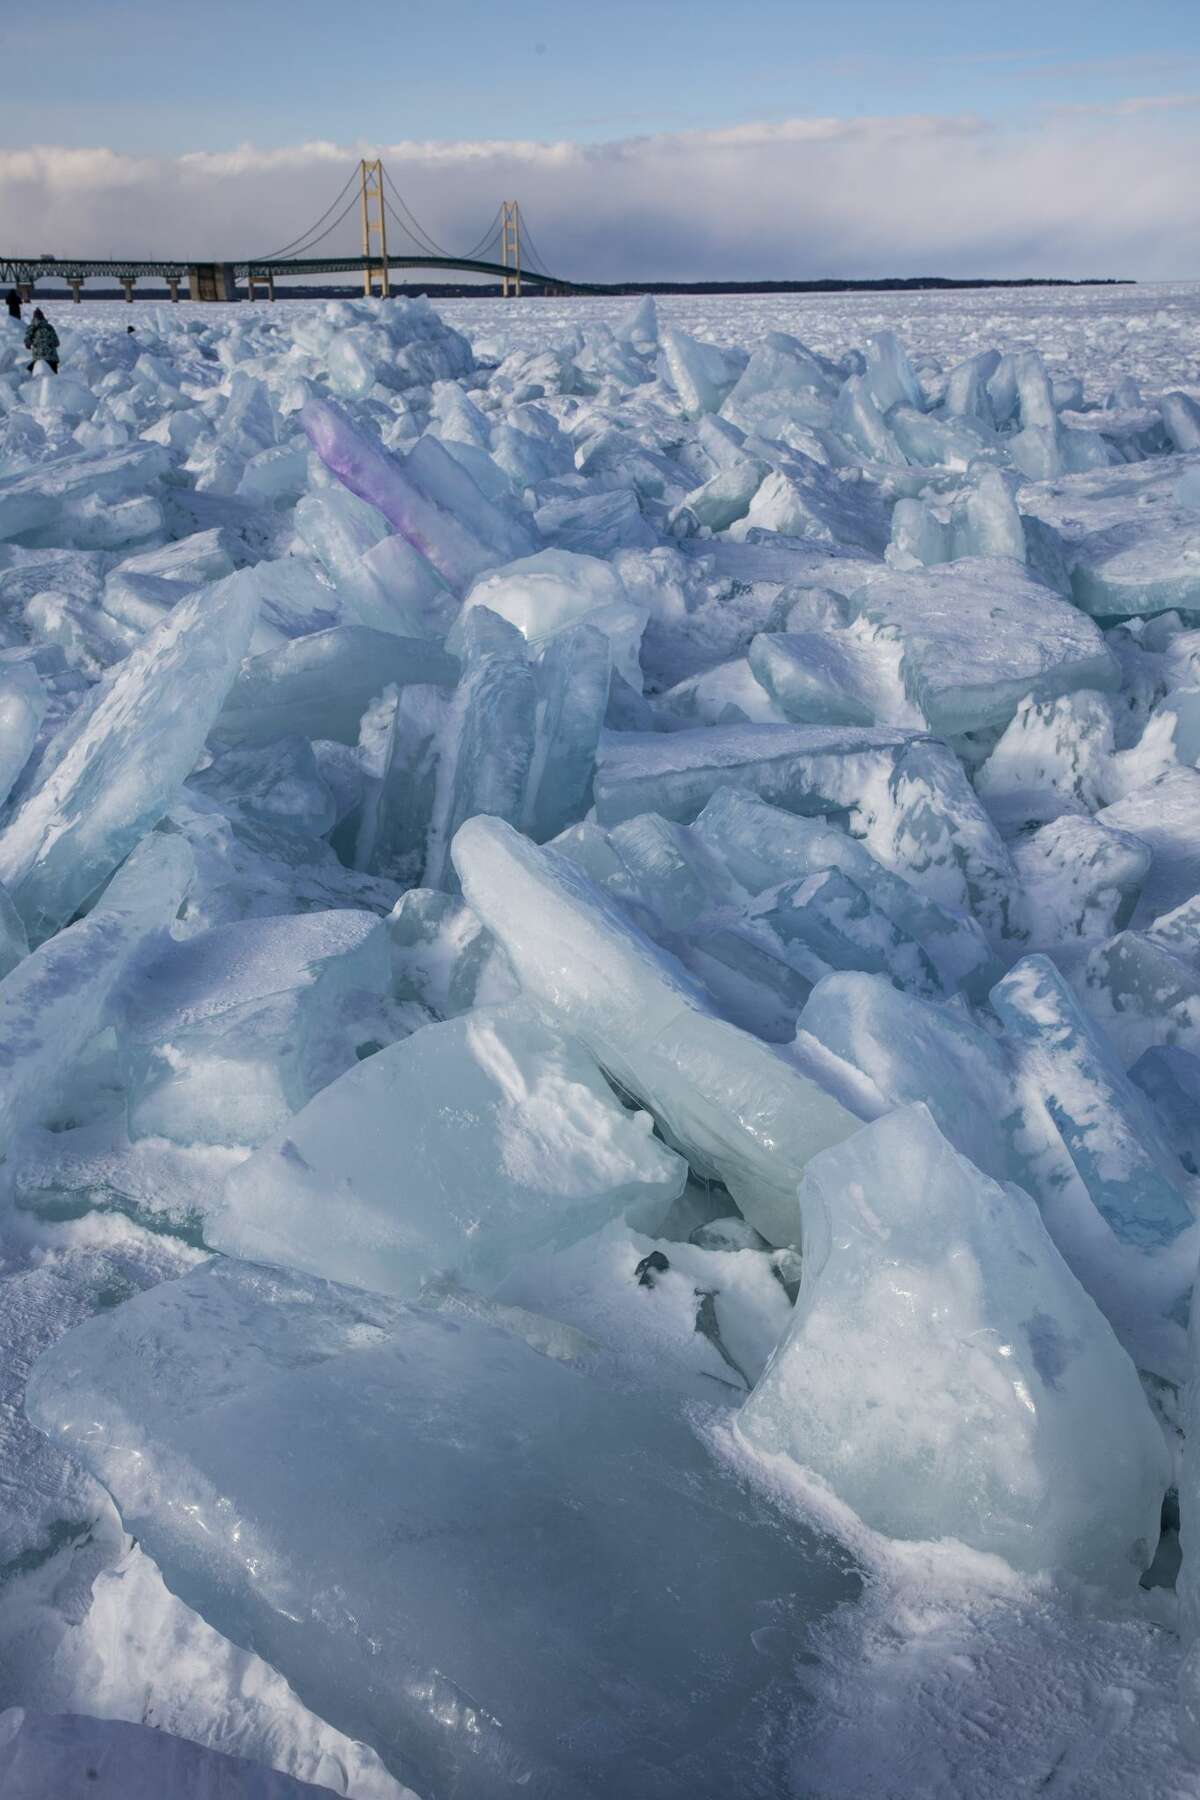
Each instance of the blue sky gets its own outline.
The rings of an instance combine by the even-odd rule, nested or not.
[[[503,193],[516,192],[577,276],[973,272],[1011,273],[1113,271],[1200,276],[1195,190],[1200,119],[1200,0],[1118,3],[841,0],[820,6],[784,0],[598,0],[587,6],[538,0],[388,0],[338,7],[329,0],[214,0],[174,6],[140,0],[47,0],[0,15],[0,237],[71,233],[71,249],[134,248],[174,231],[231,255],[262,248],[260,220],[282,242],[323,209],[357,154],[380,146],[418,213],[439,236],[471,238]]]
[[[549,137],[593,141],[635,133],[697,129],[810,114],[848,115],[975,111],[1018,123],[1063,100],[1085,104],[1200,85],[1200,5],[1194,0],[1150,0],[1150,4],[958,0],[841,0],[820,6],[789,0],[600,0],[588,5],[543,1],[367,0],[345,7],[322,0],[208,0],[202,4],[165,6],[158,0],[43,0],[37,6],[6,6],[0,29],[0,137],[5,142],[103,143],[137,153],[177,149],[219,149],[245,141],[276,147],[309,136],[351,139]]]

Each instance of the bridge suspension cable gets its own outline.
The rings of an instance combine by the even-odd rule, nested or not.
[[[416,234],[384,196],[384,209],[390,222],[416,249],[424,254],[431,254],[441,260],[444,254]]]
[[[292,257],[297,259],[306,252],[313,249],[328,238],[334,232],[359,204],[359,196],[356,192],[346,204],[341,213],[322,231],[317,235],[300,242],[298,247],[291,251]],[[277,255],[276,258],[263,258],[262,261],[281,260]]]
[[[359,170],[355,168],[332,203],[318,219],[295,239],[281,248],[262,255],[254,260],[265,262],[279,259],[296,251],[297,247],[307,244],[313,235],[343,198],[358,178]],[[333,224],[337,225],[345,215],[345,210]],[[329,234],[323,233],[322,238]],[[352,198],[350,205],[354,203]]]
[[[539,251],[530,229],[525,211],[522,209],[520,220],[522,246],[526,253],[526,261],[527,267],[548,277],[550,276],[550,271]]]
[[[423,248],[443,258],[448,258],[453,254],[438,244],[416,218],[396,186],[389,172],[384,169],[384,181],[394,200],[414,229],[406,233]]]
[[[498,207],[484,237],[465,254],[465,260],[475,260],[481,255],[482,251],[498,241],[500,234],[501,208]]]

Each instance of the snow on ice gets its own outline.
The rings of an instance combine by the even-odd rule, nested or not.
[[[138,308],[132,337],[104,308],[56,309],[63,368],[26,375],[17,327],[0,318],[0,1538],[0,1784],[4,1794],[352,1796],[890,1800],[1045,1791],[1114,1800],[1200,1794],[1200,1346],[1189,1346],[1200,1172],[1200,291],[1182,288],[826,299],[411,301]]]

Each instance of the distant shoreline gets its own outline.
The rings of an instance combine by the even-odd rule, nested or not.
[[[907,278],[731,281],[590,283],[566,288],[568,297],[613,297],[651,295],[819,294],[868,293],[1136,286],[1134,278],[1102,278],[1076,279],[1049,277],[999,278],[956,278],[925,276]],[[434,283],[391,283],[391,294],[406,297],[426,295],[432,298],[500,298],[500,284]],[[328,299],[361,298],[361,286],[303,285],[285,287],[278,288],[278,299]],[[124,290],[117,288],[82,292],[85,301],[125,301]],[[169,301],[168,290],[140,287],[135,297],[140,301]],[[71,301],[71,291],[39,288],[37,300]],[[245,288],[237,289],[237,300],[248,299]],[[532,286],[525,297],[540,297]],[[563,297],[561,289],[545,297]]]

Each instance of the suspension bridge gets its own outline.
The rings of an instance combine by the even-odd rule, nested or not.
[[[131,303],[139,279],[164,280],[172,301],[179,301],[181,287],[193,301],[230,301],[238,298],[238,282],[244,282],[248,299],[276,299],[276,282],[288,277],[313,278],[334,273],[361,273],[365,296],[390,294],[392,271],[411,269],[461,272],[499,280],[503,297],[519,297],[526,288],[546,294],[587,291],[551,273],[540,255],[517,200],[501,200],[485,233],[462,255],[440,246],[414,215],[380,159],[361,159],[332,203],[306,231],[286,245],[262,255],[222,262],[182,258],[97,258],[43,255],[32,257],[0,255],[0,285],[16,287],[25,299],[32,299],[38,282],[52,280],[66,284],[78,304],[86,280],[97,278],[116,280]],[[362,252],[343,253],[328,244],[357,212]]]

